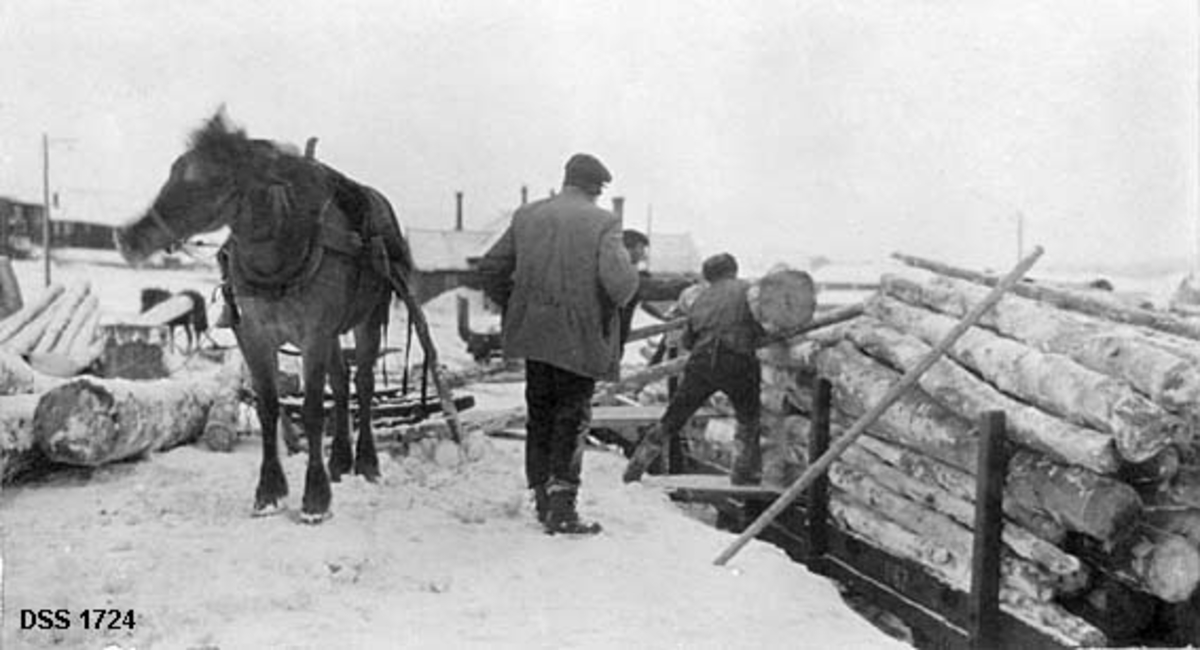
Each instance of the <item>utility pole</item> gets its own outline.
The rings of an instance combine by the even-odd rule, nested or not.
[[[1024,234],[1025,216],[1022,211],[1018,210],[1016,214],[1017,228],[1017,260],[1020,261],[1024,256]]]
[[[51,208],[49,182],[49,135],[43,132],[42,137],[43,167],[43,213],[42,228],[44,267],[44,280],[47,287],[51,284]]]

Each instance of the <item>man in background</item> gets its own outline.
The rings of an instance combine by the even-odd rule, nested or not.
[[[646,270],[639,270],[639,280],[637,292],[634,297],[621,311],[621,329],[620,338],[622,346],[626,343],[632,328],[632,321],[635,313],[639,306],[646,312],[662,321],[668,320],[668,315],[649,303],[656,301],[673,301],[678,299],[681,293],[695,282],[695,278],[677,276],[655,275]],[[648,259],[647,252],[650,245],[649,238],[643,233],[634,229],[625,229],[622,234],[623,242],[633,264],[637,266]]]
[[[581,482],[583,442],[590,420],[590,404],[596,380],[617,377],[621,345],[620,312],[637,290],[638,274],[622,241],[619,221],[612,213],[597,206],[596,201],[612,175],[599,160],[589,154],[575,154],[566,163],[562,191],[555,196],[524,205],[516,211],[507,230],[478,263],[486,295],[503,309],[502,336],[505,356],[525,359],[528,420],[525,453],[527,483],[534,493],[537,516],[548,534],[596,534],[602,529],[599,523],[582,520],[575,507]]]

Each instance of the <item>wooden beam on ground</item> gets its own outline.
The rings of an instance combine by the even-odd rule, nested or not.
[[[826,472],[831,464],[889,408],[899,398],[915,385],[920,376],[942,357],[952,344],[981,318],[1012,286],[1016,284],[1041,256],[1045,250],[1037,246],[1032,253],[1016,265],[993,290],[964,317],[959,323],[927,356],[922,362],[910,369],[884,397],[861,418],[815,463],[810,466],[793,485],[742,533],[735,542],[715,559],[714,564],[723,565],[762,530],[808,488],[811,483]]]
[[[774,501],[783,491],[783,487],[766,485],[731,485],[729,475],[719,474],[676,474],[648,476],[642,480],[647,486],[661,489],[689,501],[713,501],[734,498],[742,500],[759,500]]]

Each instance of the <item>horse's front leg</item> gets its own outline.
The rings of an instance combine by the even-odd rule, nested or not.
[[[277,426],[279,418],[279,403],[276,383],[277,359],[274,344],[256,335],[244,336],[240,327],[236,331],[239,346],[250,374],[257,401],[257,410],[262,430],[262,456],[259,481],[257,486],[253,512],[253,516],[263,516],[277,513],[282,510],[281,500],[289,494],[286,477],[279,459]]]
[[[356,357],[355,385],[357,394],[358,412],[358,435],[354,471],[371,482],[376,481],[380,475],[379,465],[372,427],[372,403],[375,384],[374,366],[378,357],[381,343],[381,329],[387,317],[388,302],[386,298],[382,305],[360,325],[355,329]]]
[[[302,501],[301,522],[313,524],[319,523],[328,517],[331,500],[331,489],[323,458],[324,400],[324,391],[331,348],[337,344],[336,336],[318,337],[303,344],[304,394],[302,409],[302,421],[308,448],[307,453],[308,457],[305,488]]]
[[[349,408],[349,377],[340,345],[333,345],[329,357],[329,382],[333,393],[334,401],[332,424],[332,441],[329,468],[330,477],[333,482],[339,482],[342,475],[348,473],[353,469],[354,457],[349,434],[350,425]]]

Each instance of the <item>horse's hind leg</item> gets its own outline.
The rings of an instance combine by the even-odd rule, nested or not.
[[[244,337],[238,332],[239,345],[250,373],[257,400],[257,410],[262,429],[262,459],[253,512],[254,516],[262,516],[280,512],[281,501],[288,493],[286,478],[279,459],[277,426],[279,411],[279,403],[276,383],[277,361],[274,347],[264,342],[256,342],[254,336]]]
[[[353,470],[354,457],[349,436],[350,423],[348,403],[349,399],[349,376],[342,353],[340,345],[334,345],[331,350],[329,362],[329,382],[333,393],[334,401],[332,424],[332,445],[329,466],[330,479],[334,482],[339,482],[342,475]]]
[[[328,517],[331,500],[331,489],[323,458],[324,401],[324,391],[331,348],[338,345],[336,334],[308,341],[303,345],[304,395],[302,410],[302,419],[308,447],[308,457],[305,488],[302,502],[301,521],[305,523],[319,523]]]
[[[387,318],[388,302],[385,300],[380,307],[355,329],[356,358],[355,384],[358,403],[358,436],[354,471],[373,483],[380,475],[379,465],[372,427],[372,402],[375,385],[374,367],[380,351],[382,327]]]

